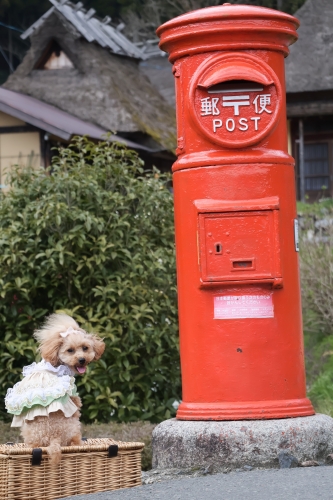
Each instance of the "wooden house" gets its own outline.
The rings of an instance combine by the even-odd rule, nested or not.
[[[74,4],[66,0],[50,0],[52,7],[21,36],[30,39],[31,46],[21,64],[0,89],[0,175],[14,163],[27,163],[47,165],[50,161],[50,152],[53,145],[69,141],[73,135],[87,135],[97,140],[109,131],[113,133],[112,140],[120,140],[138,151],[148,167],[153,164],[164,170],[169,170],[174,159],[175,137],[175,121],[174,110],[151,83],[148,77],[139,69],[139,63],[148,58],[146,50],[132,43],[118,30],[110,24],[110,18],[98,19],[93,9],[85,10],[81,2]]]
[[[313,201],[323,197],[333,197],[333,61],[331,48],[333,52],[333,0],[307,0],[303,6],[295,14],[301,24],[298,31],[299,39],[296,44],[290,47],[290,54],[286,60],[287,102],[287,113],[289,121],[290,139],[290,152],[296,159],[296,176],[298,199]]]

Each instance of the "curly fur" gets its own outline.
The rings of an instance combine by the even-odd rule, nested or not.
[[[100,358],[104,352],[105,346],[104,342],[95,334],[89,334],[78,325],[74,319],[65,314],[52,314],[41,328],[33,334],[39,344],[39,350],[43,358],[57,368],[60,364],[65,364],[78,374],[91,362]],[[25,443],[32,447],[46,447],[52,465],[58,465],[61,459],[61,446],[78,445],[82,443],[81,429],[79,420],[80,414],[79,409],[82,405],[79,397],[71,397],[79,410],[71,417],[65,417],[62,411],[50,413],[49,417],[37,417],[31,421],[25,421],[22,427],[21,432]],[[71,327],[81,333],[71,333],[64,338],[59,334]]]

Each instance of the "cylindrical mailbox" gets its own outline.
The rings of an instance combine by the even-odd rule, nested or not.
[[[287,151],[287,136],[284,59],[288,54],[288,46],[297,40],[298,21],[292,16],[270,9],[240,5],[225,4],[188,13],[166,23],[158,29],[161,49],[169,53],[176,84],[178,158],[173,167],[178,291],[179,295],[180,341],[183,399],[176,418],[186,420],[227,420],[280,418],[312,415],[315,411],[306,396],[299,276],[294,161]]]

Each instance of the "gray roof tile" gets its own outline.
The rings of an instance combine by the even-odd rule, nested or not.
[[[104,48],[107,47],[114,53],[140,59],[146,59],[147,57],[144,50],[141,49],[113,27],[94,16],[95,12],[93,8],[88,11],[82,8],[82,3],[74,4],[68,1],[49,0],[54,5],[45,14],[23,33],[21,37],[25,39],[32,35],[35,30],[40,27],[51,14],[56,11],[63,15],[67,21],[71,23],[80,35],[89,42],[95,42]]]

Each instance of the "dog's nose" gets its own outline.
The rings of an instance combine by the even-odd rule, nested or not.
[[[79,358],[79,360],[78,360],[81,365],[83,365],[85,362],[86,361],[85,358]]]

